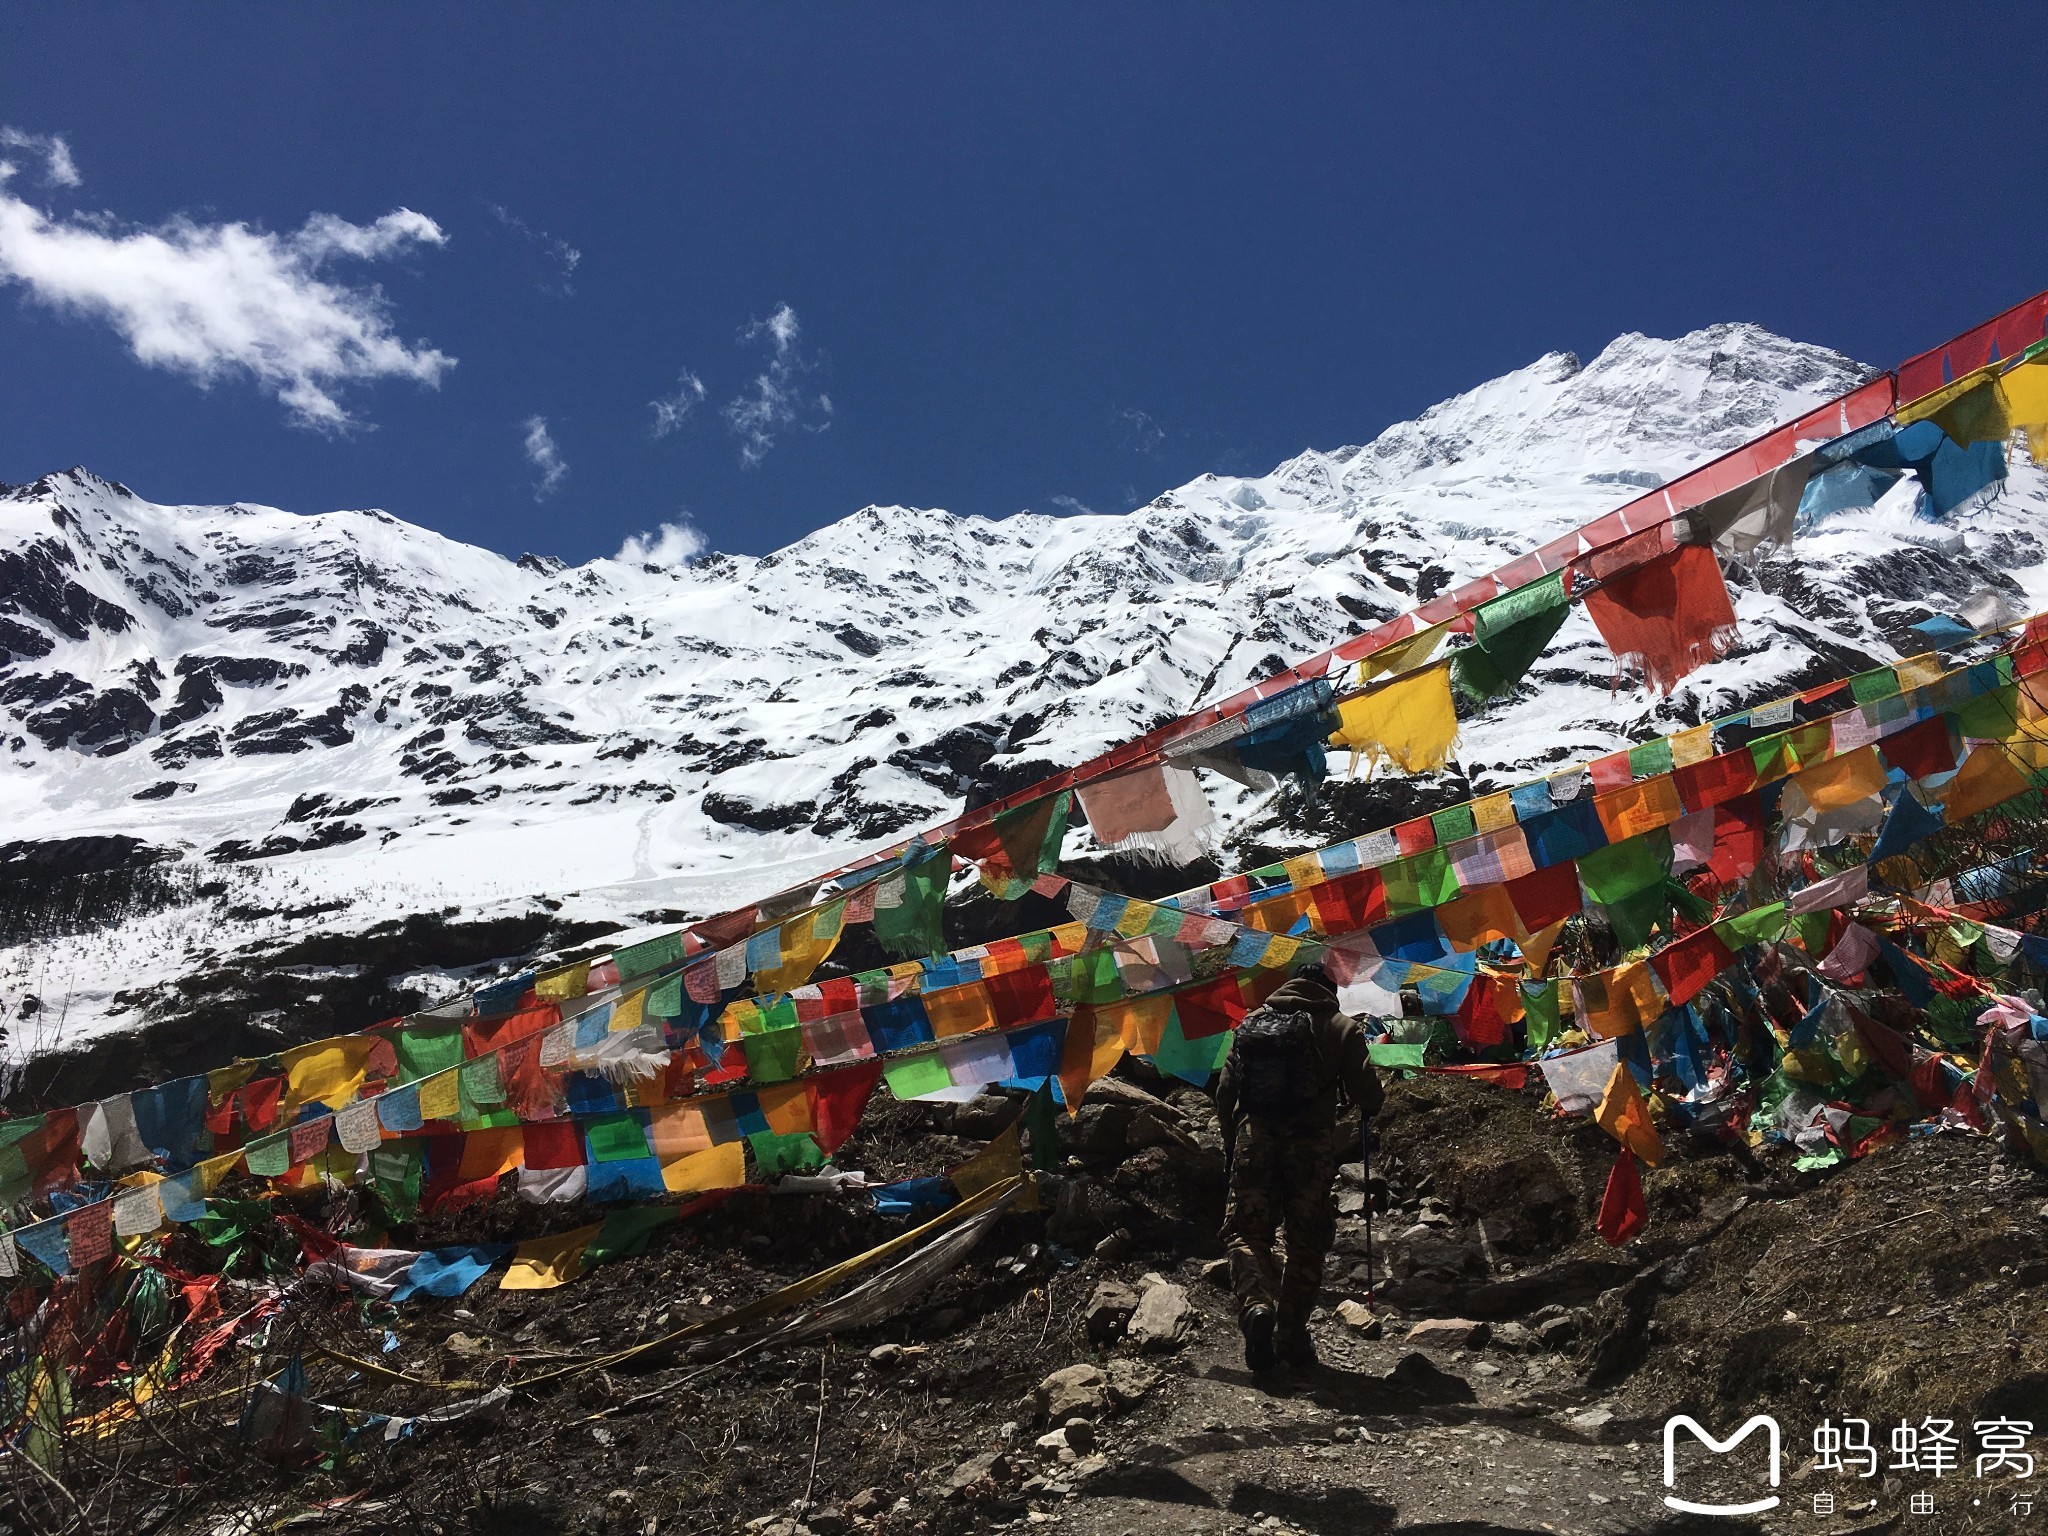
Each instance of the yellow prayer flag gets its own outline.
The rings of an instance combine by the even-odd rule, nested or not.
[[[1626,1063],[1618,1061],[1594,1114],[1595,1122],[1643,1161],[1652,1166],[1660,1164],[1665,1151],[1631,1071]]]
[[[640,1027],[644,1017],[644,1008],[647,994],[644,988],[618,999],[613,1008],[607,1031],[614,1033],[629,1031]]]
[[[812,1131],[815,1127],[807,1085],[801,1082],[793,1082],[760,1089],[758,1095],[760,1109],[771,1131],[781,1135]]]
[[[1902,693],[1921,687],[1943,676],[1947,670],[1937,653],[1929,652],[1900,660],[1892,666]]]
[[[1325,877],[1320,860],[1315,852],[1284,859],[1282,867],[1292,889],[1301,890],[1323,883]]]
[[[734,1142],[662,1161],[661,1168],[664,1186],[670,1193],[699,1193],[711,1190],[737,1187],[745,1183],[745,1141]]]
[[[1385,756],[1409,774],[1440,768],[1455,744],[1458,726],[1452,699],[1448,660],[1406,674],[1368,692],[1338,702],[1339,729],[1329,738],[1331,745],[1354,748]]]
[[[1521,950],[1531,978],[1541,978],[1545,971],[1551,950],[1560,935],[1566,919],[1560,919],[1516,942]]]
[[[456,1119],[460,1116],[459,1069],[451,1068],[421,1080],[419,1084],[419,1107],[422,1118],[427,1121]]]
[[[764,994],[788,992],[806,983],[815,969],[835,948],[843,928],[846,900],[841,898],[786,920],[780,930],[781,957],[779,964],[756,971],[754,978],[757,991]]]
[[[298,1107],[318,1101],[330,1109],[339,1109],[355,1098],[365,1079],[368,1060],[376,1042],[372,1036],[336,1037],[297,1047],[282,1053],[279,1059],[286,1075],[286,1087],[280,1107],[281,1118],[295,1118]]]
[[[603,1224],[594,1223],[568,1232],[527,1241],[516,1249],[510,1267],[499,1283],[500,1290],[533,1290],[553,1288],[575,1279],[582,1273],[584,1252]]]
[[[983,1190],[1019,1177],[1022,1169],[1021,1144],[1018,1123],[1013,1121],[1007,1129],[988,1143],[983,1150],[953,1171],[950,1178],[964,1201]]]
[[[2015,367],[2001,375],[2000,382],[2005,394],[2008,413],[2013,424],[2026,430],[2031,453],[2036,463],[2048,463],[2048,364],[2036,361]]]
[[[1670,739],[1673,767],[1680,768],[1693,765],[1714,755],[1712,724],[1704,724],[1674,734]]]
[[[1508,829],[1519,824],[1511,796],[1507,791],[1479,798],[1471,802],[1476,832],[1481,834]]]
[[[534,982],[534,991],[539,998],[559,1001],[580,998],[587,994],[591,961],[585,960],[542,973]]]
[[[1368,684],[1375,678],[1403,673],[1425,664],[1448,633],[1448,625],[1439,624],[1374,652],[1359,662],[1359,681]]]

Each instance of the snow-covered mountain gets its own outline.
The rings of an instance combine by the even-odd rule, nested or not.
[[[495,555],[369,510],[306,516],[256,506],[160,506],[78,469],[0,496],[0,871],[17,878],[154,861],[151,910],[61,938],[16,934],[0,955],[0,1007],[38,997],[41,1042],[135,1021],[142,992],[226,956],[430,912],[482,916],[535,908],[615,923],[734,905],[950,814],[977,788],[1013,787],[1101,750],[1473,576],[1854,385],[1867,371],[1843,356],[1738,324],[1664,341],[1629,334],[1588,363],[1555,353],[1389,429],[1365,446],[1302,454],[1261,477],[1204,476],[1124,516],[961,518],[936,510],[871,506],[765,558],[713,555],[670,568]],[[1481,789],[1912,647],[1905,627],[1992,584],[2029,609],[2048,601],[2048,481],[2021,457],[2002,496],[1944,528],[1893,505],[1835,518],[1733,579],[1744,644],[1664,700],[1613,684],[1612,660],[1578,612],[1517,696],[1468,724],[1461,766]],[[1236,792],[1228,811],[1242,823],[1271,812]]]

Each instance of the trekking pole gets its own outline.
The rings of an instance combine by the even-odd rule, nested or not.
[[[1373,1223],[1375,1199],[1372,1187],[1371,1168],[1371,1154],[1373,1138],[1369,1117],[1361,1115],[1361,1130],[1362,1177],[1365,1195],[1365,1224],[1367,1284],[1366,1305],[1376,1311],[1376,1273],[1374,1260]]]

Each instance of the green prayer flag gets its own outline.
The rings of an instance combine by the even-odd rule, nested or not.
[[[1030,1140],[1032,1166],[1042,1171],[1055,1172],[1060,1166],[1058,1120],[1051,1088],[1048,1084],[1036,1090],[1027,1101],[1023,1117],[1023,1126]]]
[[[18,1145],[0,1145],[0,1206],[13,1206],[28,1196],[32,1184],[24,1154]]]
[[[1438,847],[1381,866],[1389,917],[1397,917],[1442,905],[1455,897],[1459,890],[1454,869],[1447,853]]]
[[[381,1143],[369,1153],[370,1170],[377,1193],[388,1214],[396,1221],[410,1221],[417,1214],[422,1182],[422,1154],[420,1144],[412,1139]]]
[[[289,1132],[280,1132],[250,1142],[243,1149],[245,1164],[250,1175],[260,1177],[281,1177],[290,1170]]]
[[[1113,950],[1107,946],[1082,952],[1066,959],[1053,962],[1051,971],[1057,1001],[1068,1007],[1116,1001],[1125,994]]]
[[[1817,960],[1823,956],[1826,938],[1833,913],[1826,910],[1794,915],[1788,921],[1796,942]]]
[[[986,830],[962,835],[956,842],[970,844],[982,881],[999,900],[1019,900],[1040,874],[1054,870],[1067,826],[1072,798],[1071,790],[996,815]],[[987,848],[992,836],[995,847]]]
[[[607,1162],[646,1158],[651,1155],[645,1129],[634,1111],[622,1111],[590,1117],[582,1124],[592,1162]]]
[[[43,1127],[47,1117],[43,1112],[8,1120],[0,1120],[0,1149],[9,1146],[32,1135]]]
[[[623,982],[659,971],[683,958],[684,948],[682,932],[676,931],[615,952],[613,959]]]
[[[643,1206],[622,1208],[609,1213],[584,1251],[583,1264],[586,1269],[610,1261],[644,1252],[653,1234],[678,1218],[678,1208],[671,1206]]]
[[[946,1065],[936,1052],[927,1052],[885,1066],[884,1077],[892,1094],[899,1100],[913,1100],[948,1089],[952,1084]]]
[[[1783,777],[1795,771],[1798,765],[1793,755],[1789,732],[1780,731],[1752,740],[1748,746],[1759,781],[1766,781]]]
[[[1862,705],[1897,695],[1899,689],[1898,679],[1894,668],[1887,666],[1853,676],[1849,680],[1851,695],[1857,704]]]
[[[941,917],[951,857],[943,847],[906,866],[899,876],[884,876],[878,890],[873,922],[875,937],[887,953],[900,958],[922,958],[942,952],[945,944]],[[884,899],[895,898],[900,888],[900,898],[891,906]]]
[[[1655,888],[1661,897],[1661,888],[1672,867],[1673,851],[1669,829],[1658,829],[1583,853],[1577,860],[1578,875],[1588,901],[1602,905],[1613,905]]]
[[[802,1057],[802,1032],[800,1028],[788,1027],[745,1036],[740,1043],[747,1059],[749,1079],[762,1083],[782,1082],[794,1077],[800,1068]]]
[[[1570,610],[1563,569],[1480,606],[1475,612],[1474,643],[1455,651],[1451,658],[1452,679],[1460,689],[1475,700],[1486,701],[1509,694],[1559,630]]]
[[[806,1132],[782,1134],[771,1132],[750,1134],[748,1140],[759,1175],[768,1175],[812,1169],[823,1165],[825,1157],[814,1136]]]
[[[1672,772],[1674,768],[1671,740],[1668,736],[1651,742],[1631,747],[1628,756],[1632,780],[1640,780]]]
[[[1787,916],[1784,903],[1780,902],[1722,919],[1713,924],[1715,933],[1730,950],[1739,950],[1756,944],[1777,941],[1785,931]]]
[[[1956,712],[1958,729],[1964,738],[2005,741],[2018,732],[2018,716],[2017,685],[2008,684],[1971,700]]]
[[[1562,1032],[1559,980],[1551,979],[1536,983],[1526,982],[1521,983],[1528,1046],[1531,1052],[1539,1053],[1549,1048]]]
[[[1617,941],[1625,952],[1648,945],[1653,929],[1660,924],[1669,925],[1670,903],[1667,888],[1671,882],[1664,881],[1607,904],[1603,910]]]
[[[678,1017],[683,1013],[683,976],[679,973],[649,987],[644,1004],[644,1014],[657,1018],[670,1019]]]
[[[1162,1031],[1159,1047],[1153,1058],[1153,1064],[1161,1073],[1204,1087],[1222,1064],[1234,1038],[1234,1032],[1226,1030],[1191,1041],[1185,1036],[1176,1008]]]
[[[1426,1045],[1422,1043],[1394,1043],[1370,1042],[1368,1046],[1368,1055],[1373,1066],[1399,1070],[1421,1070],[1425,1064]]]
[[[1471,837],[1477,832],[1474,811],[1468,802],[1432,814],[1430,818],[1436,842],[1439,846]]]
[[[462,1064],[457,1082],[465,1108],[487,1108],[504,1103],[505,1096],[499,1055],[495,1051]]]
[[[412,1021],[394,1034],[399,1084],[409,1083],[461,1065],[464,1059],[463,1025],[461,1019]]]

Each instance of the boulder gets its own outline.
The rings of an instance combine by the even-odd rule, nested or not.
[[[1355,1300],[1348,1299],[1339,1303],[1336,1312],[1339,1319],[1346,1327],[1368,1339],[1377,1339],[1382,1333],[1382,1320],[1366,1306]]]
[[[944,1497],[953,1500],[963,1498],[967,1490],[984,1481],[993,1482],[1001,1480],[1008,1475],[1010,1468],[1008,1456],[998,1451],[985,1453],[969,1458],[955,1467],[945,1480],[942,1491]]]
[[[1424,1348],[1447,1349],[1473,1348],[1483,1346],[1489,1337],[1489,1326],[1484,1322],[1455,1318],[1426,1319],[1414,1325],[1406,1336],[1406,1343]]]
[[[1034,1397],[1038,1412],[1047,1420],[1061,1424],[1070,1417],[1100,1415],[1111,1407],[1111,1381],[1102,1369],[1094,1365],[1083,1363],[1057,1370],[1044,1378],[1035,1390]]]
[[[1146,1288],[1140,1296],[1136,1310],[1128,1322],[1125,1335],[1143,1351],[1157,1352],[1179,1348],[1193,1325],[1193,1309],[1185,1287],[1162,1281]]]
[[[1159,1371],[1131,1360],[1117,1360],[1110,1363],[1107,1370],[1108,1393],[1113,1404],[1119,1410],[1127,1409],[1146,1396],[1159,1380]]]
[[[1115,1281],[1105,1281],[1096,1287],[1084,1312],[1086,1331],[1091,1342],[1099,1347],[1108,1345],[1121,1338],[1139,1307],[1141,1298],[1132,1288]]]
[[[1513,1351],[1526,1351],[1537,1346],[1537,1336],[1531,1329],[1522,1324],[1514,1322],[1504,1322],[1492,1326],[1490,1342],[1493,1347]]]

